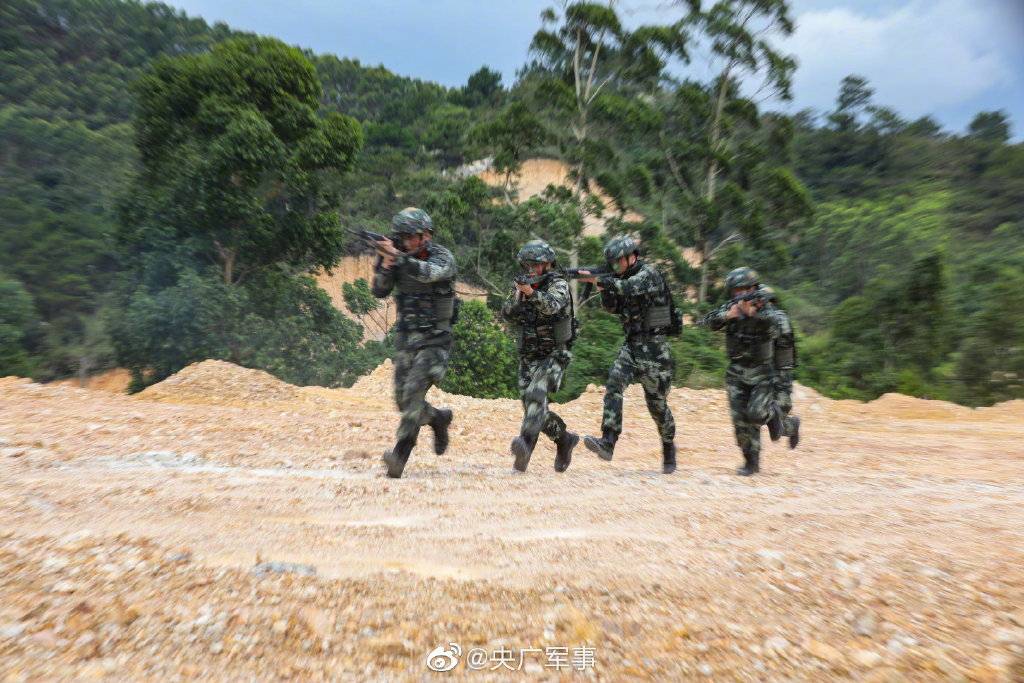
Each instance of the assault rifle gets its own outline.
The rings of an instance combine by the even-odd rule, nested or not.
[[[731,308],[734,305],[744,301],[750,301],[756,304],[767,301],[767,296],[764,290],[759,287],[748,292],[732,297],[727,304],[727,308]]]
[[[387,240],[391,241],[394,246],[401,251],[402,245],[399,239],[395,237],[389,237],[363,229],[357,230],[349,228],[344,228],[349,232],[360,237],[367,243],[379,251],[377,242]]]
[[[768,301],[768,297],[763,289],[759,287],[755,289],[733,297],[727,302],[726,307],[727,311],[737,304],[744,301],[750,301],[755,303],[755,304]],[[699,327],[707,325],[707,315],[696,322],[696,325]],[[740,321],[745,317],[742,311],[740,311]]]
[[[513,281],[518,284],[531,285],[539,283],[551,276],[562,277],[572,280],[581,278],[600,277],[615,272],[607,265],[603,264],[598,266],[588,266],[568,268],[561,268],[549,271],[539,276],[532,277],[524,273],[514,277]],[[588,282],[585,286],[580,299],[585,300],[590,294],[593,284]]]

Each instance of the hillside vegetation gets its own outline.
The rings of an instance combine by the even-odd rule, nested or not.
[[[722,295],[715,285],[735,265],[752,265],[779,290],[801,336],[798,379],[832,397],[870,399],[891,391],[979,406],[1024,395],[1024,314],[1010,303],[1024,284],[1024,147],[1008,143],[1012,124],[1002,112],[979,112],[967,131],[944,131],[928,116],[911,122],[875,99],[869,82],[853,74],[837,85],[836,109],[788,117],[760,108],[727,77],[705,83],[673,80],[665,65],[729,33],[717,34],[746,3],[737,0],[710,6],[680,24],[625,30],[607,6],[579,2],[542,17],[519,80],[510,84],[484,66],[460,88],[448,88],[361,65],[357,59],[307,53],[195,19],[164,5],[110,0],[10,0],[0,8],[0,303],[0,372],[49,380],[126,366],[141,389],[200,359],[217,358],[265,370],[291,382],[346,386],[390,355],[389,340],[340,315],[306,273],[316,273],[366,249],[338,231],[339,225],[384,230],[395,211],[415,203],[433,215],[440,242],[455,248],[462,280],[488,294],[490,311],[505,293],[519,244],[538,235],[586,263],[599,260],[601,240],[592,233],[596,219],[611,233],[634,232],[673,280],[679,303],[700,314]],[[512,352],[488,309],[482,306],[462,335],[461,353],[480,348],[483,357],[456,356],[449,388],[486,386],[494,396],[514,396],[513,363],[480,362]],[[304,82],[302,115],[291,120],[237,98],[240,45],[259,45],[259,59],[284,61],[290,83]],[[561,398],[576,396],[589,384],[602,382],[618,339],[615,320],[583,307],[584,331]],[[678,385],[718,386],[724,366],[719,339],[689,329],[673,346]],[[513,182],[524,160],[550,158],[570,169],[562,184],[529,199]],[[793,65],[781,54],[771,62],[743,61],[771,92],[786,98]],[[602,89],[578,100],[572,55],[579,46]],[[362,320],[381,315],[357,280],[345,296],[346,308]],[[179,201],[177,191],[198,186],[198,175],[175,177],[167,169],[201,167],[207,173],[203,205]],[[494,186],[454,173],[462,163],[490,156]],[[760,15],[768,29],[783,34],[791,27],[785,2]],[[311,129],[325,130],[321,153],[335,156],[327,167],[310,163]],[[189,83],[172,101],[202,103],[190,114],[167,108],[165,85]],[[259,145],[230,146],[233,132],[274,131]],[[716,65],[739,59],[742,42],[718,41]],[[242,230],[229,245],[219,221]],[[212,94],[231,104],[212,117]]]

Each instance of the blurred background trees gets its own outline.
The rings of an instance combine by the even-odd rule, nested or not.
[[[514,84],[484,65],[456,89],[408,78],[350,59],[304,52],[187,16],[163,5],[113,0],[8,0],[0,9],[0,254],[0,372],[50,380],[119,365],[135,370],[140,386],[208,356],[259,367],[295,383],[346,384],[388,355],[388,341],[366,341],[358,322],[341,316],[309,275],[365,248],[340,230],[340,225],[385,231],[394,212],[413,203],[431,212],[440,241],[457,253],[460,279],[488,293],[458,327],[449,390],[514,396],[514,363],[497,362],[511,347],[489,315],[506,295],[520,244],[536,236],[552,242],[564,264],[600,262],[601,239],[593,235],[595,220],[611,234],[635,233],[672,282],[678,303],[698,315],[722,298],[721,277],[737,264],[753,265],[778,291],[797,328],[801,349],[797,379],[833,396],[868,399],[890,390],[977,405],[1024,396],[1024,321],[1011,302],[1024,281],[1024,146],[1009,143],[1015,123],[1002,111],[979,112],[965,132],[944,131],[930,116],[909,121],[877,99],[869,79],[853,73],[837,84],[835,109],[785,116],[747,91],[754,78],[785,99],[795,65],[765,40],[792,30],[786,3],[725,0],[699,8],[677,2],[676,19],[628,30],[610,3],[563,2],[539,18],[529,58]],[[604,381],[622,330],[590,302],[578,308],[584,324],[560,400]],[[719,386],[724,360],[719,337],[691,328],[673,344],[677,384]],[[570,168],[569,179],[536,197],[519,196],[514,177],[524,161],[537,157],[559,159]],[[459,167],[489,156],[500,181],[494,188]],[[354,315],[370,318],[365,293],[353,282],[345,296]],[[683,80],[672,68],[697,56],[708,81]],[[267,80],[266,64],[278,64],[287,82]]]

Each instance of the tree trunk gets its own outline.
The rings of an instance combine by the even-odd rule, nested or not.
[[[708,250],[708,242],[704,240],[698,242],[697,248],[700,255],[701,266],[700,267],[700,279],[698,291],[697,303],[700,304],[706,300],[708,285],[708,268],[710,257]]]
[[[79,359],[79,387],[85,389],[87,384],[88,375],[91,368],[91,364],[89,356],[87,353],[83,353]]]

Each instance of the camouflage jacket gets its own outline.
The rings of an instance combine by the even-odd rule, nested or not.
[[[672,304],[665,281],[657,268],[650,263],[642,263],[634,267],[636,271],[624,279],[610,274],[597,279],[601,290],[601,304],[605,310],[618,315],[628,338],[645,337],[650,330],[645,329],[644,323],[646,310],[651,307]]]
[[[372,296],[383,298],[393,293],[398,304],[398,315],[396,345],[405,348],[451,343],[450,313],[446,318],[439,310],[454,305],[454,285],[456,277],[456,266],[454,257],[449,250],[431,241],[417,256],[399,253],[391,269],[378,268],[371,289]]]
[[[725,331],[727,351],[732,362],[747,365],[770,363],[774,355],[774,344],[780,335],[780,331],[776,309],[769,303],[760,304],[752,317],[726,319],[729,307],[727,302],[706,315],[704,319],[705,324],[713,330]]]
[[[559,333],[556,329],[556,321],[571,320],[572,304],[568,281],[562,277],[552,275],[536,285],[533,293],[530,297],[520,296],[518,290],[514,288],[505,301],[501,310],[501,317],[505,321],[517,327],[517,342],[521,355],[528,357],[542,357],[552,352],[559,346],[564,346],[564,340],[556,339],[559,334],[564,334],[572,328],[567,326]]]

